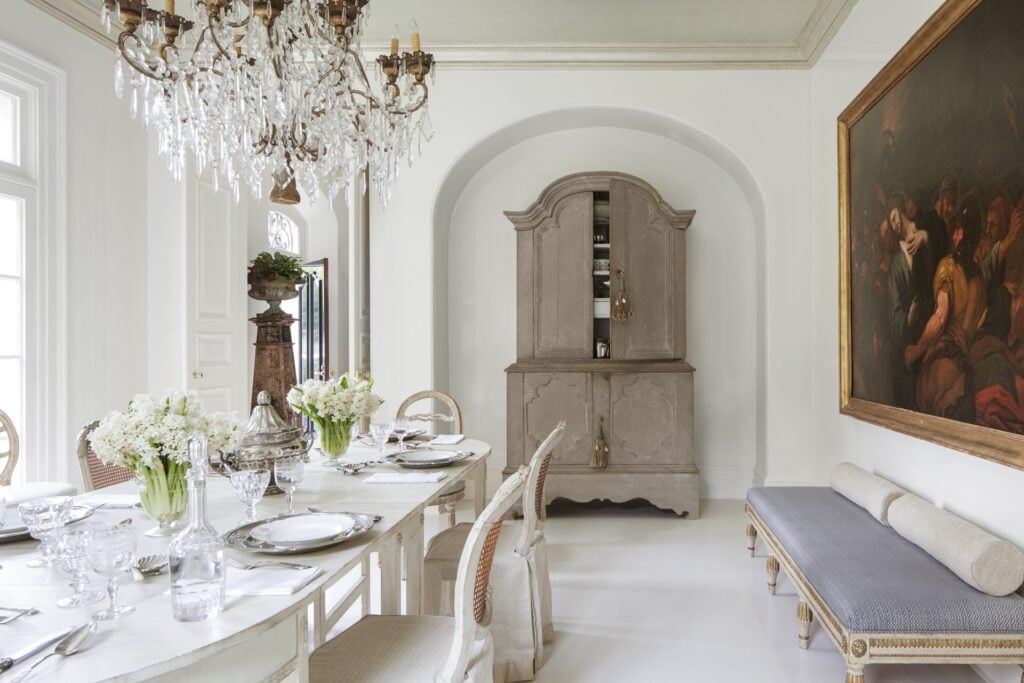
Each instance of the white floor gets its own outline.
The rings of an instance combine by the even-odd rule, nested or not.
[[[766,592],[763,548],[754,559],[748,557],[745,545],[743,507],[739,501],[710,501],[699,520],[683,520],[652,508],[560,509],[546,526],[552,578],[556,639],[537,678],[538,683],[604,682],[783,683],[844,683],[845,663],[825,633],[813,626],[810,650],[797,648],[796,599],[791,585],[781,576],[776,597]],[[982,679],[966,666],[870,666],[866,672],[868,683],[982,683]]]

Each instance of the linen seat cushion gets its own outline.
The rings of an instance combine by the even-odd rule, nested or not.
[[[445,664],[452,646],[455,630],[454,618],[430,616],[373,616],[365,616],[357,623],[313,652],[309,663],[310,683],[325,683],[361,682],[369,683],[405,683],[410,682],[433,683]],[[493,658],[489,634],[485,641],[475,644],[465,680],[469,683],[490,683]]]
[[[494,644],[494,678],[495,682],[532,680],[543,659],[543,643],[553,641],[554,635],[551,606],[551,590],[543,531],[534,532],[526,558],[514,551],[522,530],[521,523],[506,521],[500,533],[491,570],[492,610],[490,629]],[[454,608],[454,584],[459,559],[472,524],[462,523],[436,534],[429,542],[424,562],[422,605],[424,614],[451,615]]]
[[[751,489],[746,499],[843,626],[851,632],[874,633],[1018,633],[1024,631],[1024,597],[1017,594],[1004,597],[988,596],[967,584],[923,550],[875,520],[868,512],[827,487],[771,487]]]
[[[77,494],[77,489],[73,484],[62,482],[32,482],[0,487],[0,497],[5,500],[7,506],[12,506],[38,498],[54,496],[69,496]]]

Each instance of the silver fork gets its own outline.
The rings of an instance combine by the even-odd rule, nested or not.
[[[16,612],[17,613],[7,618],[0,619],[0,625],[8,624],[23,616],[31,616],[39,613],[38,609],[34,608],[30,608],[24,609],[0,607],[2,611]]]
[[[243,563],[236,560],[231,560],[231,566],[243,570],[251,570],[259,568],[277,566],[296,570],[309,569],[314,567],[311,565],[282,561],[274,561],[270,560],[264,561],[260,561],[253,563]]]

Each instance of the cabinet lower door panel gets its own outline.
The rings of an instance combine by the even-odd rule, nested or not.
[[[609,464],[618,466],[639,465],[673,465],[692,464],[693,425],[692,388],[692,373],[618,373],[611,375],[608,436],[609,446]]]
[[[535,450],[561,420],[566,420],[566,432],[560,447],[554,454],[552,465],[588,465],[591,457],[592,441],[591,377],[589,373],[529,373],[524,376],[524,413],[523,464],[527,463]]]

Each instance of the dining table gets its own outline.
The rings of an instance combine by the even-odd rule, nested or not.
[[[28,681],[185,681],[192,683],[235,681],[307,681],[309,652],[325,642],[332,631],[371,612],[386,614],[419,614],[424,542],[424,512],[445,488],[460,480],[470,484],[477,516],[485,506],[486,461],[492,450],[484,441],[468,439],[446,449],[470,452],[466,458],[438,470],[406,470],[389,461],[378,462],[377,450],[355,441],[340,462],[373,464],[355,474],[343,474],[314,450],[293,498],[295,511],[317,510],[355,512],[380,517],[370,531],[334,546],[298,554],[270,555],[227,548],[228,564],[236,567],[276,558],[319,567],[323,573],[293,594],[232,596],[229,592],[223,612],[204,621],[184,622],[173,619],[168,572],[139,581],[126,572],[120,583],[118,603],[135,607],[134,613],[111,621],[100,621],[97,634],[80,653],[67,657],[52,657],[37,668]],[[38,541],[0,543],[0,607],[36,608],[39,612],[0,626],[0,659],[23,645],[88,621],[105,603],[69,609],[57,608],[57,600],[71,593],[69,576],[55,567],[35,569],[25,565],[38,554]],[[227,478],[211,472],[206,480],[207,518],[220,533],[241,525],[245,511]],[[141,509],[98,507],[88,521],[117,524],[129,519],[137,532],[137,556],[165,555],[170,538],[147,537],[143,532],[155,525]],[[438,482],[369,484],[366,480],[378,472],[445,472]],[[266,495],[256,508],[260,517],[272,518],[285,512],[285,495]],[[52,650],[52,645],[0,675],[0,683],[10,679]],[[99,490],[103,494],[138,493],[138,487],[131,482]],[[93,589],[102,587],[102,577],[94,577]]]

